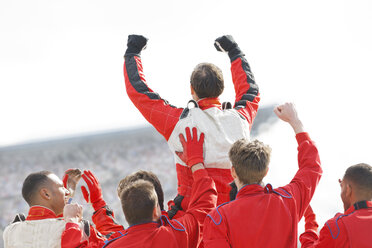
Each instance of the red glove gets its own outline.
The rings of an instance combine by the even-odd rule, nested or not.
[[[317,232],[319,226],[317,222],[316,221],[316,216],[313,211],[310,205],[309,205],[304,214],[305,220],[305,231],[308,230],[312,230],[316,232]]]
[[[67,183],[69,175],[68,174],[69,170],[70,171],[74,169],[70,169],[66,170],[64,175],[62,179],[64,187],[67,189]]]
[[[204,133],[201,133],[199,140],[198,142],[197,138],[198,136],[196,127],[193,128],[193,137],[191,137],[190,129],[188,126],[185,130],[186,132],[187,142],[185,139],[182,133],[179,136],[183,149],[183,152],[177,152],[176,150],[176,153],[180,158],[183,162],[187,164],[189,168],[196,164],[205,162],[204,161],[203,156],[203,151]]]
[[[84,172],[82,175],[82,177],[86,183],[88,187],[89,191],[83,186],[81,186],[81,188],[84,198],[89,204],[89,201],[92,205],[95,211],[105,206],[106,204],[102,196],[102,191],[99,183],[97,178],[93,175],[91,171],[89,169],[88,171],[84,170]]]

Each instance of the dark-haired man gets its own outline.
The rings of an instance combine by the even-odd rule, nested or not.
[[[19,214],[17,220],[6,228],[3,235],[4,239],[5,248],[14,248],[29,247],[48,248],[61,247],[61,239],[68,239],[71,237],[64,231],[73,225],[82,234],[82,239],[91,242],[96,243],[101,239],[94,228],[87,222],[81,222],[81,215],[76,215],[72,225],[70,218],[63,219],[64,207],[67,213],[76,212],[80,207],[76,204],[65,205],[71,196],[66,184],[68,179],[76,178],[74,183],[73,181],[72,192],[75,188],[76,184],[80,177],[72,174],[68,177],[67,171],[63,181],[57,176],[51,172],[47,171],[40,171],[27,176],[23,184],[22,191],[23,197],[30,207],[27,219],[23,219]]]
[[[227,52],[231,61],[231,71],[236,94],[235,105],[231,109],[231,104],[227,104],[223,107],[218,98],[223,91],[224,85],[222,71],[216,66],[210,63],[204,63],[197,65],[191,75],[190,83],[191,93],[195,108],[178,108],[170,104],[147,86],[144,76],[140,54],[147,44],[147,39],[139,35],[129,35],[125,55],[124,74],[127,93],[130,99],[142,114],[157,130],[167,141],[171,150],[175,156],[178,184],[178,195],[174,201],[176,209],[187,209],[191,193],[192,176],[185,163],[176,156],[176,151],[180,151],[182,147],[178,137],[180,133],[184,133],[185,126],[197,126],[199,131],[205,133],[208,138],[205,142],[205,166],[209,174],[215,181],[218,193],[218,204],[228,201],[231,187],[228,185],[233,179],[230,172],[231,164],[228,158],[228,150],[235,141],[241,138],[249,139],[251,126],[256,115],[260,98],[258,88],[248,63],[243,53],[231,36],[223,36],[216,39],[215,44],[216,50]]]
[[[171,220],[166,216],[162,215],[156,191],[153,183],[147,180],[139,179],[129,183],[125,183],[125,187],[120,189],[120,197],[123,211],[127,221],[130,226],[126,230],[114,233],[105,243],[101,242],[97,244],[82,244],[80,233],[75,230],[66,230],[76,233],[74,240],[69,240],[70,244],[75,243],[71,247],[108,247],[112,248],[119,247],[146,247],[150,248],[181,247],[197,248],[201,241],[201,234],[202,224],[208,212],[216,206],[217,194],[213,180],[209,176],[203,165],[203,147],[204,135],[202,134],[198,137],[196,128],[193,128],[193,136],[187,127],[186,131],[187,141],[181,136],[183,148],[183,152],[178,154],[191,170],[194,178],[192,188],[190,204],[184,215],[176,220]]]
[[[275,108],[274,111],[280,119],[290,124],[295,132],[298,145],[298,157],[299,169],[290,183],[285,186],[274,189],[270,184],[264,185],[262,181],[268,172],[271,148],[257,140],[250,142],[246,140],[237,140],[228,152],[232,163],[232,175],[239,191],[235,200],[219,206],[208,215],[205,221],[203,239],[205,247],[281,247],[286,248],[297,247],[297,227],[298,223],[309,204],[322,173],[317,148],[304,130],[293,104],[287,103]]]
[[[344,207],[344,213],[338,213],[331,219],[326,222],[318,236],[317,231],[318,224],[315,219],[315,215],[310,207],[305,214],[305,231],[300,237],[302,247],[325,247],[329,248],[344,247],[344,248],[353,247],[363,248],[372,247],[372,166],[362,163],[351,166],[347,169],[342,180],[339,180],[341,191],[341,197]]]
[[[164,205],[164,195],[163,191],[162,186],[159,179],[155,174],[150,171],[146,171],[140,170],[138,171],[133,173],[127,176],[120,181],[117,188],[117,192],[119,199],[123,189],[129,184],[141,179],[147,181],[148,181],[153,184],[156,193],[158,198],[158,202],[163,215],[165,215],[172,219],[181,217],[185,212],[174,207],[174,205],[170,205],[168,211],[165,210]]]
[[[117,194],[119,198],[121,197],[121,193],[124,188],[130,184],[138,180],[143,180],[148,181],[154,185],[155,191],[157,195],[159,205],[161,210],[164,210],[164,195],[162,187],[159,179],[153,172],[149,171],[146,171],[140,170],[138,171],[133,173],[127,176],[120,181],[117,188]]]

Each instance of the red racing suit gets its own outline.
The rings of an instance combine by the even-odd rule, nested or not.
[[[223,109],[218,98],[205,98],[198,101],[198,108],[191,109],[185,108],[178,108],[170,104],[151,89],[147,85],[144,75],[141,58],[139,54],[130,54],[125,56],[124,73],[127,94],[135,106],[143,115],[167,141],[172,152],[181,151],[182,147],[178,139],[179,134],[185,130],[184,126],[189,124],[197,127],[199,131],[204,133],[207,138],[204,143],[205,149],[205,166],[209,174],[215,181],[218,194],[218,205],[229,200],[229,194],[231,187],[228,185],[233,179],[231,175],[231,164],[228,158],[228,151],[231,145],[237,140],[241,138],[249,138],[249,131],[256,115],[260,98],[257,85],[251,72],[250,67],[244,55],[240,55],[231,62],[231,71],[236,95],[235,104],[233,109]],[[174,201],[180,209],[186,210],[188,205],[191,193],[191,187],[193,179],[190,171],[187,166],[175,155],[178,183],[178,195]],[[213,154],[216,150],[219,154]]]
[[[332,248],[341,247],[346,248],[351,247],[363,248],[372,247],[372,201],[362,201],[356,203],[343,214],[339,213],[334,217],[326,222],[318,235],[315,231],[308,227],[300,237],[301,247],[323,247]]]
[[[66,225],[66,232],[70,233],[70,240],[64,240],[70,244],[69,248],[84,247],[145,247],[154,248],[161,247],[197,247],[201,241],[201,229],[206,215],[216,206],[217,194],[213,180],[209,177],[206,169],[201,169],[193,172],[194,180],[189,208],[181,218],[170,220],[167,216],[162,216],[158,222],[153,222],[134,225],[125,230],[114,233],[106,242],[102,241],[95,243],[80,242],[82,233],[73,227],[68,230]]]
[[[296,137],[298,144],[298,159],[299,169],[290,183],[285,186],[274,189],[269,184],[264,187],[258,184],[246,185],[239,190],[235,200],[219,206],[208,215],[205,221],[203,238],[204,246],[216,248],[225,247],[281,247],[286,248],[297,247],[297,226],[313,195],[322,174],[322,170],[320,166],[320,161],[317,149],[306,133],[298,133]]]

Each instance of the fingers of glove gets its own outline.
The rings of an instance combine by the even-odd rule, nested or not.
[[[187,142],[190,142],[192,138],[191,139],[191,134],[189,126],[188,128],[187,126],[185,130],[186,134]]]
[[[186,144],[186,141],[184,135],[181,133],[180,132],[179,138],[183,148],[185,148]]]
[[[84,186],[81,186],[81,190],[84,198],[89,204],[90,201],[89,196],[89,192],[87,190]]]
[[[91,190],[92,186],[93,188],[93,183],[88,177],[85,173],[85,170],[84,173],[82,176],[83,179],[86,183],[89,189]]]
[[[87,172],[87,175],[89,178],[93,183],[98,185],[98,180],[89,169]]]
[[[193,132],[193,141],[197,142],[198,141],[197,128],[195,127],[194,126],[192,130]]]
[[[204,142],[204,137],[205,137],[204,133],[201,133],[200,135],[199,142],[202,146]]]
[[[64,174],[63,179],[62,179],[64,187],[67,188],[67,184],[68,178],[69,177],[68,174]]]
[[[69,172],[75,170],[71,168],[67,170],[66,170],[64,174],[63,179],[62,179],[64,187],[67,188],[67,183],[69,176]]]
[[[133,46],[141,50],[145,48],[147,43],[147,38],[141,35],[129,35],[128,38],[128,44],[127,42],[128,47],[131,46]]]
[[[218,41],[215,41],[214,45],[217,51],[224,52],[226,52],[221,46]]]
[[[230,51],[234,48],[237,47],[237,44],[231,35],[225,35],[216,39],[216,41],[220,47],[221,48],[225,51],[229,52]]]

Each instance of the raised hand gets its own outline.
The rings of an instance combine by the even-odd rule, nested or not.
[[[141,51],[145,49],[147,44],[148,39],[145,37],[141,35],[134,35],[134,34],[128,36],[127,47],[127,49],[124,56],[129,55],[134,55],[132,54],[138,55],[142,52]]]
[[[98,180],[93,174],[90,170],[84,170],[84,172],[82,175],[83,180],[85,181],[88,187],[89,191],[83,186],[81,186],[81,188],[83,195],[84,199],[89,203],[91,203],[94,209],[97,210],[105,206],[106,204],[104,200],[103,201],[102,190]]]
[[[214,45],[217,50],[223,52],[229,52],[235,48],[239,47],[231,35],[225,35],[216,39]]]
[[[198,136],[196,127],[193,128],[193,136],[191,136],[190,128],[188,127],[185,129],[187,141],[185,139],[184,135],[181,133],[179,136],[183,149],[183,152],[180,152],[176,151],[176,153],[184,163],[186,163],[190,168],[194,165],[205,162],[204,161],[203,157],[203,153],[204,133],[201,133],[198,141]]]
[[[77,183],[78,183],[80,179],[82,174],[81,170],[76,168],[77,169],[70,169],[66,170],[62,180],[65,188],[70,191],[70,196],[73,197],[75,193]]]
[[[285,103],[274,108],[274,113],[282,120],[289,123],[292,127],[294,130],[296,134],[302,132],[303,132],[303,126],[301,121],[298,116],[295,106],[293,103]]]
[[[63,212],[64,220],[67,222],[80,223],[81,219],[82,221],[83,213],[83,208],[80,204],[74,203],[72,204],[66,204],[63,210]]]

